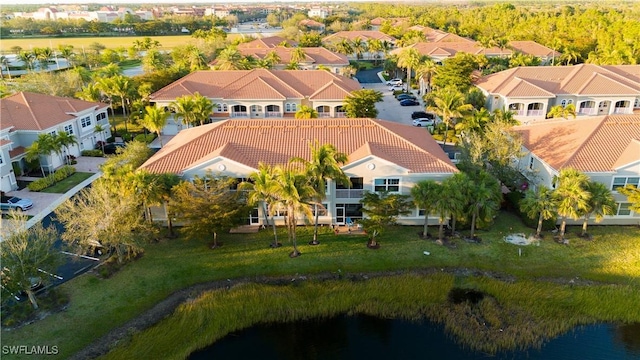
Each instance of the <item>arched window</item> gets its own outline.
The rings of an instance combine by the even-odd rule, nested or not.
[[[561,101],[561,105],[563,108],[566,107],[567,103],[567,101],[568,100],[564,99]]]
[[[330,117],[330,107],[325,105],[326,106],[320,106],[316,107],[316,111],[318,112],[318,116],[321,117]]]

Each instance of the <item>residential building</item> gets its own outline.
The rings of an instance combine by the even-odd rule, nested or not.
[[[42,20],[55,21],[65,19],[80,19],[88,21],[108,22],[112,22],[118,19],[123,21],[126,14],[139,16],[143,20],[153,20],[154,16],[151,11],[141,10],[133,11],[132,9],[123,7],[118,8],[104,7],[97,11],[77,10],[62,10],[52,7],[45,7],[43,8],[39,8],[36,12],[30,13],[18,12],[14,13],[14,17],[19,18],[30,18],[36,20]]]
[[[309,31],[315,31],[320,33],[324,33],[325,29],[325,25],[323,23],[310,19],[302,19],[298,24],[298,26],[303,28]]]
[[[474,40],[440,30],[431,28],[427,26],[416,25],[408,28],[408,30],[421,31],[425,36],[425,40],[428,42],[466,42],[475,43]]]
[[[365,49],[368,48],[368,44],[370,40],[375,39],[389,44],[390,48],[395,47],[396,38],[392,37],[379,31],[359,30],[361,31],[340,31],[323,38],[322,41],[325,46],[329,48],[335,48],[337,44],[344,40],[345,40],[353,44],[355,42],[360,41],[365,45]],[[361,55],[361,59],[385,58],[383,52],[375,52],[363,51]],[[351,60],[357,59],[355,52],[351,54],[347,54],[347,57]]]
[[[332,11],[332,9],[331,8],[315,6],[310,9],[309,9],[307,13],[308,17],[312,18],[314,17],[324,19],[331,15]]]
[[[409,18],[386,18],[378,17],[370,20],[371,30],[380,30],[381,26],[387,21],[389,21],[390,25],[395,27],[396,26],[401,26],[408,23],[409,22]]]
[[[573,66],[539,67],[518,67],[482,77],[475,84],[487,98],[487,109],[491,111],[498,109],[507,109],[515,113],[515,118],[525,123],[544,119],[550,108],[557,105],[564,106],[574,103],[578,117],[599,115],[622,114],[631,114],[636,109],[640,109],[640,65],[605,65],[582,64]]]
[[[506,50],[503,52],[500,48],[494,47],[485,49],[475,42],[469,41],[456,42],[450,41],[444,42],[420,42],[392,50],[389,54],[397,55],[407,48],[413,48],[417,50],[420,55],[428,56],[430,58],[435,62],[440,64],[446,59],[455,56],[458,52],[462,52],[477,55],[484,55],[488,57],[495,57],[507,55]],[[511,51],[508,51],[508,55],[511,55]]]
[[[214,16],[221,19],[231,15],[231,8],[223,7],[216,7],[212,6],[205,9],[204,16]]]
[[[524,154],[518,163],[519,170],[535,185],[543,184],[550,188],[555,188],[555,178],[563,168],[573,168],[586,174],[593,180],[604,184],[613,191],[617,203],[614,216],[605,216],[602,224],[638,225],[640,221],[640,214],[630,210],[630,204],[625,196],[617,192],[618,188],[628,185],[640,186],[640,114],[626,114],[589,117],[581,117],[569,120],[545,120],[513,128],[522,137]]]
[[[277,47],[285,44],[289,47],[295,47],[298,45],[297,42],[278,36],[269,36],[260,38],[247,42],[238,44],[237,48],[240,49],[250,48],[253,49],[268,49]]]
[[[507,46],[516,53],[520,53],[526,55],[531,55],[537,57],[541,59],[541,64],[544,65],[558,63],[559,59],[562,55],[561,53],[552,49],[537,43],[533,41],[510,41]]]
[[[304,105],[314,108],[318,112],[320,117],[344,117],[343,104],[345,97],[355,90],[361,89],[360,84],[355,80],[323,70],[277,70],[255,69],[253,70],[207,71],[194,72],[151,94],[150,101],[157,106],[169,108],[171,103],[178,97],[198,93],[212,100],[215,106],[211,119],[240,118],[257,119],[291,117]],[[173,119],[164,130],[164,135],[173,135],[185,127]]]
[[[52,134],[64,132],[74,136],[79,145],[72,146],[67,150],[63,149],[61,154],[54,153],[40,157],[40,161],[45,171],[49,173],[64,164],[64,159],[66,155],[80,156],[81,151],[87,149],[94,149],[96,142],[107,138],[111,136],[107,113],[108,105],[103,103],[89,102],[81,100],[26,92],[20,92],[0,100],[2,119],[0,126],[0,167],[1,189],[6,192],[17,189],[16,177],[21,175],[26,169],[25,151],[37,139],[39,134]],[[105,130],[101,133],[95,133],[95,127],[99,123]]]
[[[349,61],[345,55],[335,53],[323,47],[310,47],[296,48],[279,46],[266,49],[262,48],[239,48],[238,50],[245,56],[251,56],[259,59],[263,59],[273,52],[278,55],[280,62],[273,68],[281,70],[285,69],[292,61],[292,55],[296,49],[302,49],[305,55],[303,60],[298,61],[299,70],[316,70],[320,66],[329,69],[332,73],[339,74],[344,74],[345,68],[349,66]]]
[[[263,163],[268,165],[287,164],[292,157],[299,157],[310,160],[309,144],[317,140],[321,144],[333,144],[339,151],[348,155],[348,162],[341,167],[352,182],[349,186],[340,186],[328,180],[323,212],[318,215],[322,224],[345,224],[348,218],[354,221],[363,217],[360,201],[365,191],[390,191],[394,193],[409,195],[412,187],[418,182],[424,180],[442,181],[458,171],[438,144],[429,136],[422,132],[416,132],[414,127],[393,122],[373,119],[290,119],[266,119],[258,122],[245,119],[231,119],[215,123],[183,130],[140,167],[152,173],[175,173],[187,180],[210,172],[215,175],[231,177],[243,181]],[[399,218],[399,223],[416,225],[424,223],[424,215],[420,209],[414,208],[411,214]],[[265,224],[261,206],[251,212],[248,222],[252,224]],[[284,213],[276,212],[275,219],[277,224],[284,224]],[[430,221],[435,225],[438,221],[434,216]],[[304,223],[304,219],[300,218],[299,223]]]

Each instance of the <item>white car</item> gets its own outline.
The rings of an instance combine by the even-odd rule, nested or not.
[[[403,80],[398,78],[394,78],[386,82],[386,85],[402,86],[403,82]]]
[[[423,118],[417,118],[419,119],[414,119],[412,122],[413,126],[422,127],[430,126],[434,126],[435,124],[435,119]]]

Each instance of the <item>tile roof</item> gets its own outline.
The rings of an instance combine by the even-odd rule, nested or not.
[[[323,42],[338,42],[345,39],[352,41],[359,38],[365,41],[373,39],[385,40],[389,42],[394,42],[397,40],[395,38],[379,31],[367,30],[361,30],[357,31],[340,31],[330,35],[322,39]]]
[[[555,57],[558,57],[562,55],[561,53],[554,50],[538,43],[534,41],[510,41],[508,45],[517,52],[527,55],[532,55],[538,57],[553,57],[555,52]]]
[[[342,93],[348,93],[361,88],[360,84],[355,80],[323,70],[278,70],[255,69],[251,70],[209,71],[200,71],[191,73],[154,93],[150,97],[151,101],[172,101],[181,96],[197,92],[211,99],[240,99],[253,100],[260,99],[269,100],[295,98],[299,99],[312,96],[319,90],[330,84],[342,89]],[[345,96],[340,96],[331,100],[342,100]]]
[[[637,95],[640,91],[640,65],[617,65],[601,66],[590,64],[582,64],[573,66],[542,67],[536,66],[514,68],[483,77],[474,84],[492,94],[500,94],[507,97],[506,90],[513,79],[518,78],[533,84],[542,89],[556,95]]]
[[[258,48],[267,49],[276,47],[285,42],[289,44],[289,46],[297,46],[297,42],[278,36],[270,36],[272,37],[267,37],[256,39],[252,41],[244,43],[238,44],[237,49],[253,48]]]
[[[416,49],[421,55],[447,57],[451,57],[459,52],[463,52],[473,54],[484,54],[489,56],[510,55],[511,51],[507,49],[501,50],[496,47],[486,49],[482,48],[479,44],[471,41],[457,41],[455,42],[419,42],[408,46]],[[401,52],[403,48],[395,49],[390,52],[392,54],[397,54]]]
[[[304,47],[301,49],[305,52],[306,58],[302,63],[321,64],[330,66],[336,65],[349,66],[349,59],[344,55],[333,52],[323,47]],[[238,48],[242,55],[246,56],[250,55],[257,58],[263,59],[271,52],[275,52],[280,58],[279,65],[285,65],[291,63],[291,58],[294,48],[278,46],[273,48]]]
[[[556,170],[569,167],[585,172],[607,172],[640,160],[640,115],[613,115],[592,117],[570,120],[556,120],[542,121],[527,125],[514,127],[514,131],[521,134],[524,146],[533,153]]]
[[[158,152],[140,167],[154,173],[170,172],[179,173],[218,156],[222,156],[257,170],[259,162],[270,164],[286,164],[291,157],[309,158],[308,142],[316,140],[332,144],[340,151],[348,154],[349,159],[348,164],[370,155],[375,155],[400,166],[412,173],[453,173],[458,171],[437,143],[423,131],[419,132],[412,126],[374,119],[322,119],[263,119],[259,120],[239,119],[232,119],[184,130],[177,135]]]
[[[76,113],[89,109],[108,108],[107,104],[95,102],[90,102],[82,100],[27,92],[20,92],[4,98],[0,99],[1,126],[3,129],[12,126],[17,130],[45,130],[68,121],[76,118]]]

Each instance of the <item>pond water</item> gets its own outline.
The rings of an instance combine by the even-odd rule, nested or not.
[[[445,334],[443,326],[426,321],[418,323],[391,319],[382,319],[366,316],[340,316],[335,318],[283,324],[272,324],[256,326],[230,335],[202,350],[192,353],[189,359],[225,359],[229,358],[270,360],[307,359],[457,359],[496,359],[593,360],[623,360],[640,359],[640,324],[622,326],[603,324],[580,327],[546,343],[539,349],[505,352],[492,355],[468,350],[461,347],[449,336]]]

